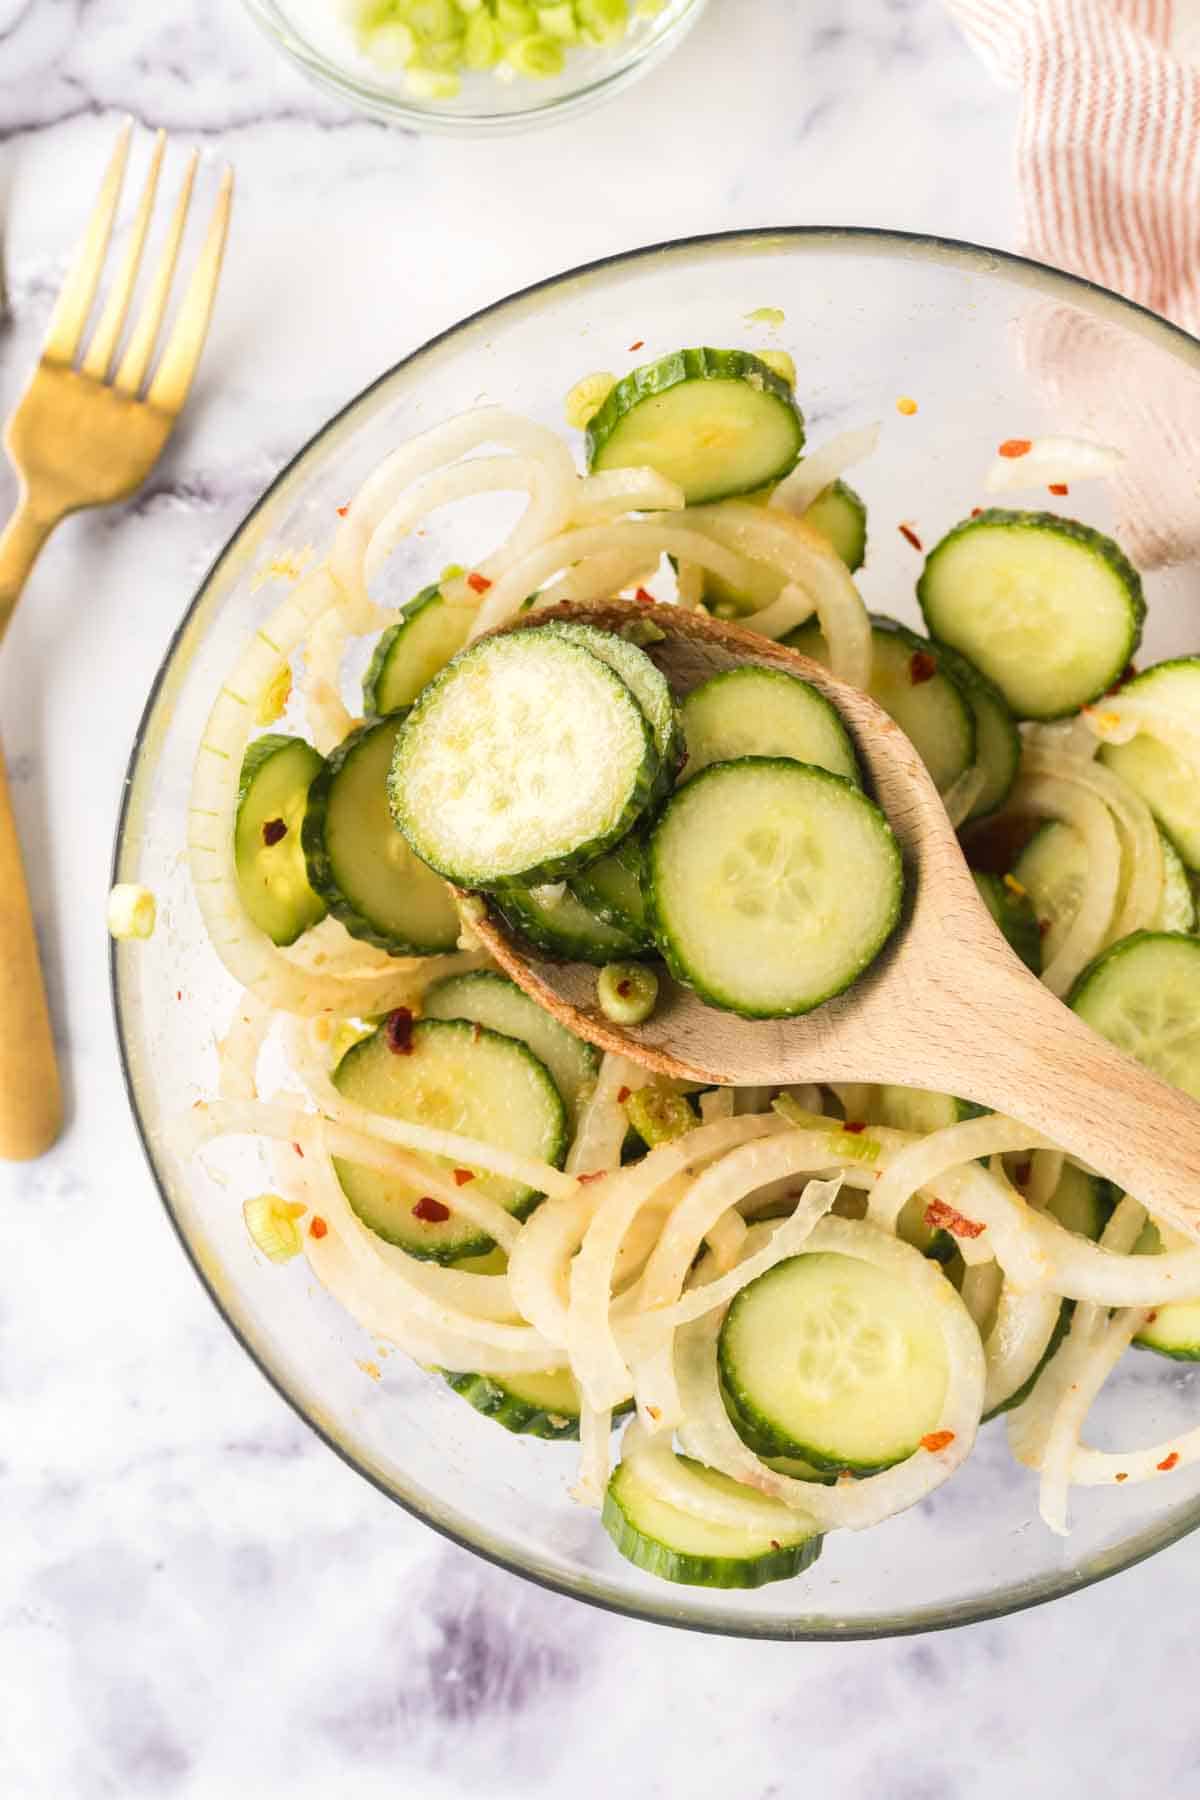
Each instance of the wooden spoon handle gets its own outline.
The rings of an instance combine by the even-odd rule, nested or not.
[[[57,1139],[62,1125],[61,1089],[31,911],[3,758],[0,750],[0,1158],[25,1161],[42,1155]]]
[[[940,1047],[922,1044],[921,1082],[1011,1114],[1126,1188],[1149,1209],[1200,1239],[1200,1105],[1105,1041],[1031,975],[1016,965],[1014,957],[1003,981],[995,982],[985,1003],[976,987],[952,1000],[946,990],[939,994]],[[952,1022],[956,1003],[961,1017]]]

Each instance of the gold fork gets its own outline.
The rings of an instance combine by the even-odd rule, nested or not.
[[[166,345],[151,373],[151,364],[168,301],[189,209],[198,157],[193,151],[144,302],[119,360],[117,355],[153,212],[165,141],[159,131],[128,241],[95,327],[83,341],[106,257],[128,157],[132,120],[121,130],[78,253],[56,304],[38,365],[6,428],[5,444],[20,483],[17,509],[0,535],[0,639],[45,539],[64,515],[83,508],[115,502],[135,492],[155,463],[186,400],[205,339],[221,267],[232,197],[232,169],[225,169],[207,233]],[[0,751],[0,1157],[17,1160],[38,1156],[54,1142],[62,1126],[61,1095],[32,917]]]

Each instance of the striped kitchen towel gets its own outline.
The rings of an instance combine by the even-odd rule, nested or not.
[[[1036,259],[1087,277],[1200,334],[1200,0],[947,0],[952,13],[997,78],[1021,89],[1016,168],[1023,219],[1021,249]],[[1168,385],[1161,353],[1135,340],[1126,328],[1071,306],[1046,304],[1024,320],[1023,354],[1062,422],[1125,448],[1126,462],[1114,483],[1119,536],[1139,564],[1148,568],[1200,556],[1196,469],[1200,394],[1181,368]]]

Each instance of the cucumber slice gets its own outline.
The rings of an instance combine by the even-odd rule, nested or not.
[[[446,954],[455,948],[461,927],[451,895],[444,882],[418,859],[392,821],[388,803],[388,774],[405,715],[397,714],[362,725],[336,748],[309,789],[301,836],[309,883],[352,936],[398,956]]]
[[[1158,1307],[1142,1331],[1132,1341],[1139,1347],[1151,1350],[1177,1361],[1200,1362],[1200,1299],[1162,1304]]]
[[[1043,1371],[1059,1349],[1069,1327],[1074,1307],[1074,1300],[1064,1300],[1059,1309],[1058,1314],[1044,1350],[1035,1367],[1027,1377],[1011,1394],[991,1407],[983,1416],[984,1423],[1018,1407],[1032,1392]]]
[[[666,1503],[637,1476],[634,1465],[622,1461],[609,1479],[601,1520],[620,1553],[645,1571],[672,1582],[720,1588],[751,1588],[799,1574],[818,1558],[823,1540],[818,1534],[780,1506],[780,1528],[777,1536],[707,1520]],[[743,1497],[749,1490],[725,1475],[688,1458],[679,1457],[680,1469],[701,1488]]]
[[[235,864],[240,898],[251,921],[277,945],[290,945],[325,916],[326,906],[308,883],[301,840],[301,831],[310,785],[325,765],[319,753],[301,738],[270,733],[253,741],[246,751],[241,772],[234,833]]]
[[[600,966],[615,960],[633,959],[644,955],[647,947],[644,932],[635,936],[605,921],[582,903],[570,888],[557,884],[548,887],[528,889],[508,888],[492,899],[508,925],[536,948],[556,959],[585,962]]]
[[[1061,946],[1077,914],[1087,882],[1088,860],[1084,841],[1072,827],[1058,820],[1043,823],[1022,852],[1013,871],[1015,879],[1026,889],[1039,922],[1044,963],[1049,964]],[[1164,870],[1163,894],[1153,928],[1169,932],[1192,932],[1196,927],[1196,904],[1186,870],[1172,842],[1160,831]],[[1115,910],[1119,909],[1127,876],[1124,870]]]
[[[711,766],[674,793],[649,838],[647,877],[655,935],[674,975],[712,1005],[754,1018],[787,1017],[807,1011],[848,987],[872,962],[898,922],[904,876],[898,847],[882,811],[848,782],[821,769],[779,758],[752,757]]]
[[[1200,1100],[1200,955],[1200,939],[1182,934],[1138,932],[1118,941],[1094,960],[1080,975],[1067,1001],[1075,1011],[1102,1035],[1194,1099]]]
[[[383,716],[409,707],[430,679],[444,667],[465,645],[477,611],[474,607],[450,605],[436,585],[424,589],[406,606],[403,617],[380,636],[363,681],[364,712],[369,716]]]
[[[741,350],[687,349],[637,369],[617,383],[587,426],[587,457],[590,470],[649,467],[681,486],[688,504],[705,503],[753,491],[786,475],[798,460],[804,444],[804,422],[789,385],[757,357]]]
[[[777,1454],[799,1456],[816,1467],[870,1474],[905,1459],[937,1424],[947,1389],[948,1367],[943,1335],[922,1294],[892,1273],[862,1259],[835,1252],[809,1252],[781,1262],[737,1293],[722,1325],[719,1346],[722,1379],[737,1408]]]
[[[546,1066],[521,1042],[467,1021],[422,1020],[412,1027],[409,1051],[393,1052],[383,1028],[349,1048],[333,1075],[335,1086],[349,1100],[381,1114],[483,1140],[493,1145],[560,1165],[568,1142],[564,1104]],[[343,1158],[333,1159],[346,1198],[362,1222],[387,1241],[421,1258],[446,1262],[490,1250],[494,1240],[453,1210],[447,1220],[426,1220],[412,1210],[423,1198],[419,1189]],[[540,1198],[532,1188],[500,1177],[479,1173],[473,1186],[519,1218],[525,1216]],[[441,1171],[450,1165],[430,1159]]]
[[[394,820],[420,858],[441,874],[467,888],[551,882],[593,861],[626,834],[653,796],[660,766],[648,722],[626,684],[590,651],[553,630],[539,629],[477,640],[429,684],[413,707],[399,740],[389,783]]]
[[[642,649],[622,636],[580,623],[555,620],[543,628],[581,646],[609,666],[631,692],[649,725],[660,764],[657,793],[664,793],[670,788],[682,755],[683,738],[675,702],[666,679]]]
[[[645,841],[641,830],[634,829],[615,849],[577,873],[571,880],[571,889],[589,912],[646,948],[652,948],[653,942],[647,918],[643,882],[645,859]]]
[[[1163,736],[1140,733],[1127,744],[1102,746],[1099,759],[1125,780],[1142,796],[1190,869],[1200,872],[1200,769],[1184,745],[1170,742],[1172,715],[1200,722],[1200,655],[1165,661],[1148,669],[1125,684],[1121,694],[1153,699],[1163,707]]]
[[[977,890],[1000,930],[1011,947],[1034,974],[1041,974],[1043,953],[1039,921],[1028,895],[1017,892],[995,873],[972,871]]]
[[[865,560],[867,536],[867,513],[865,504],[856,491],[839,478],[825,488],[802,514],[803,522],[821,532],[830,542],[836,553],[851,573],[857,572]]]
[[[930,552],[916,590],[930,634],[964,653],[998,686],[1018,718],[1049,719],[1071,714],[1106,691],[1121,675],[1140,642],[1145,606],[1139,575],[1114,541],[1092,528],[1054,514],[991,509],[954,527]]]
[[[445,978],[427,990],[421,1007],[424,1019],[455,1019],[473,1022],[521,1042],[546,1066],[565,1104],[571,1136],[576,1132],[582,1098],[598,1074],[599,1060],[596,1050],[564,1027],[505,976],[495,970],[479,970]]]
[[[1108,1182],[1079,1168],[1071,1162],[1064,1162],[1058,1185],[1047,1203],[1047,1211],[1066,1229],[1094,1241],[1098,1241],[1113,1211],[1112,1188]]]
[[[477,1372],[459,1374],[443,1371],[446,1382],[477,1411],[512,1432],[552,1440],[578,1438],[581,1399],[577,1383],[568,1368],[499,1376]]]
[[[888,618],[872,615],[872,666],[868,692],[901,726],[924,761],[939,791],[945,793],[974,762],[976,750],[975,714],[960,687],[938,661],[936,646]],[[810,620],[785,637],[784,643],[828,667],[828,648],[816,620]]]
[[[1021,755],[1021,738],[1012,712],[1001,691],[964,656],[940,642],[936,651],[940,667],[954,680],[974,713],[976,732],[975,760],[984,773],[984,784],[966,820],[973,821],[993,814],[1004,804],[1015,782]]]
[[[748,755],[784,757],[821,767],[858,785],[860,776],[856,755],[837,709],[808,683],[785,672],[747,665],[716,674],[691,691],[682,705],[681,716],[688,757],[680,779],[691,778],[712,763],[731,761]]]

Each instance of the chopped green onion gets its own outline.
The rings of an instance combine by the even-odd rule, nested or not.
[[[401,69],[406,67],[416,52],[417,44],[413,32],[401,22],[390,22],[379,25],[372,30],[365,47],[372,60],[384,69]]]
[[[584,430],[616,384],[616,377],[609,371],[599,371],[585,376],[570,389],[565,398],[564,407],[567,423],[574,428]]]
[[[255,1246],[273,1262],[281,1264],[291,1260],[303,1248],[295,1220],[303,1216],[306,1209],[300,1203],[288,1202],[276,1194],[266,1193],[245,1201],[243,1208],[243,1217],[248,1232]]]
[[[796,380],[796,365],[791,355],[785,351],[773,350],[765,350],[757,352],[759,360],[766,364],[776,374],[794,388]]]
[[[785,321],[785,314],[782,309],[775,307],[760,307],[746,314],[746,319],[750,322],[762,323],[774,327],[782,326]]]
[[[624,1106],[630,1125],[650,1148],[676,1139],[696,1128],[697,1118],[684,1097],[651,1084],[630,1094]]]
[[[587,34],[598,44],[610,45],[620,41],[628,27],[628,0],[577,0],[576,8],[580,23]]]
[[[539,31],[568,44],[579,40],[580,29],[572,0],[560,0],[557,4],[539,6],[537,13]]]
[[[551,78],[561,73],[565,65],[565,53],[562,43],[547,34],[533,33],[510,45],[506,52],[508,61],[517,73],[540,79]]]
[[[532,5],[526,4],[524,0],[496,0],[495,12],[497,23],[503,32],[517,36],[528,35],[536,29],[537,16]]]
[[[658,996],[659,982],[654,972],[641,964],[630,962],[613,962],[601,969],[597,984],[598,1001],[603,1014],[614,1023],[630,1025],[643,1023],[653,1012]]]
[[[479,11],[468,18],[463,41],[463,57],[465,65],[468,69],[480,71],[493,67],[500,59],[503,47],[501,34],[495,20],[485,12]]]
[[[414,98],[429,100],[455,98],[460,90],[460,81],[455,73],[424,67],[410,66],[405,73],[405,86]]]
[[[450,82],[462,70],[493,73],[497,80],[511,81],[519,75],[540,80],[557,75],[564,69],[566,48],[581,45],[613,47],[625,37],[633,17],[646,20],[661,10],[662,0],[640,0],[632,10],[628,0],[342,0],[350,8],[359,49],[386,72],[404,72],[407,91],[422,99],[450,98],[459,90]]]
[[[157,912],[155,894],[141,884],[123,883],[113,887],[109,894],[107,910],[107,924],[110,935],[117,940],[149,939],[155,929]]]

